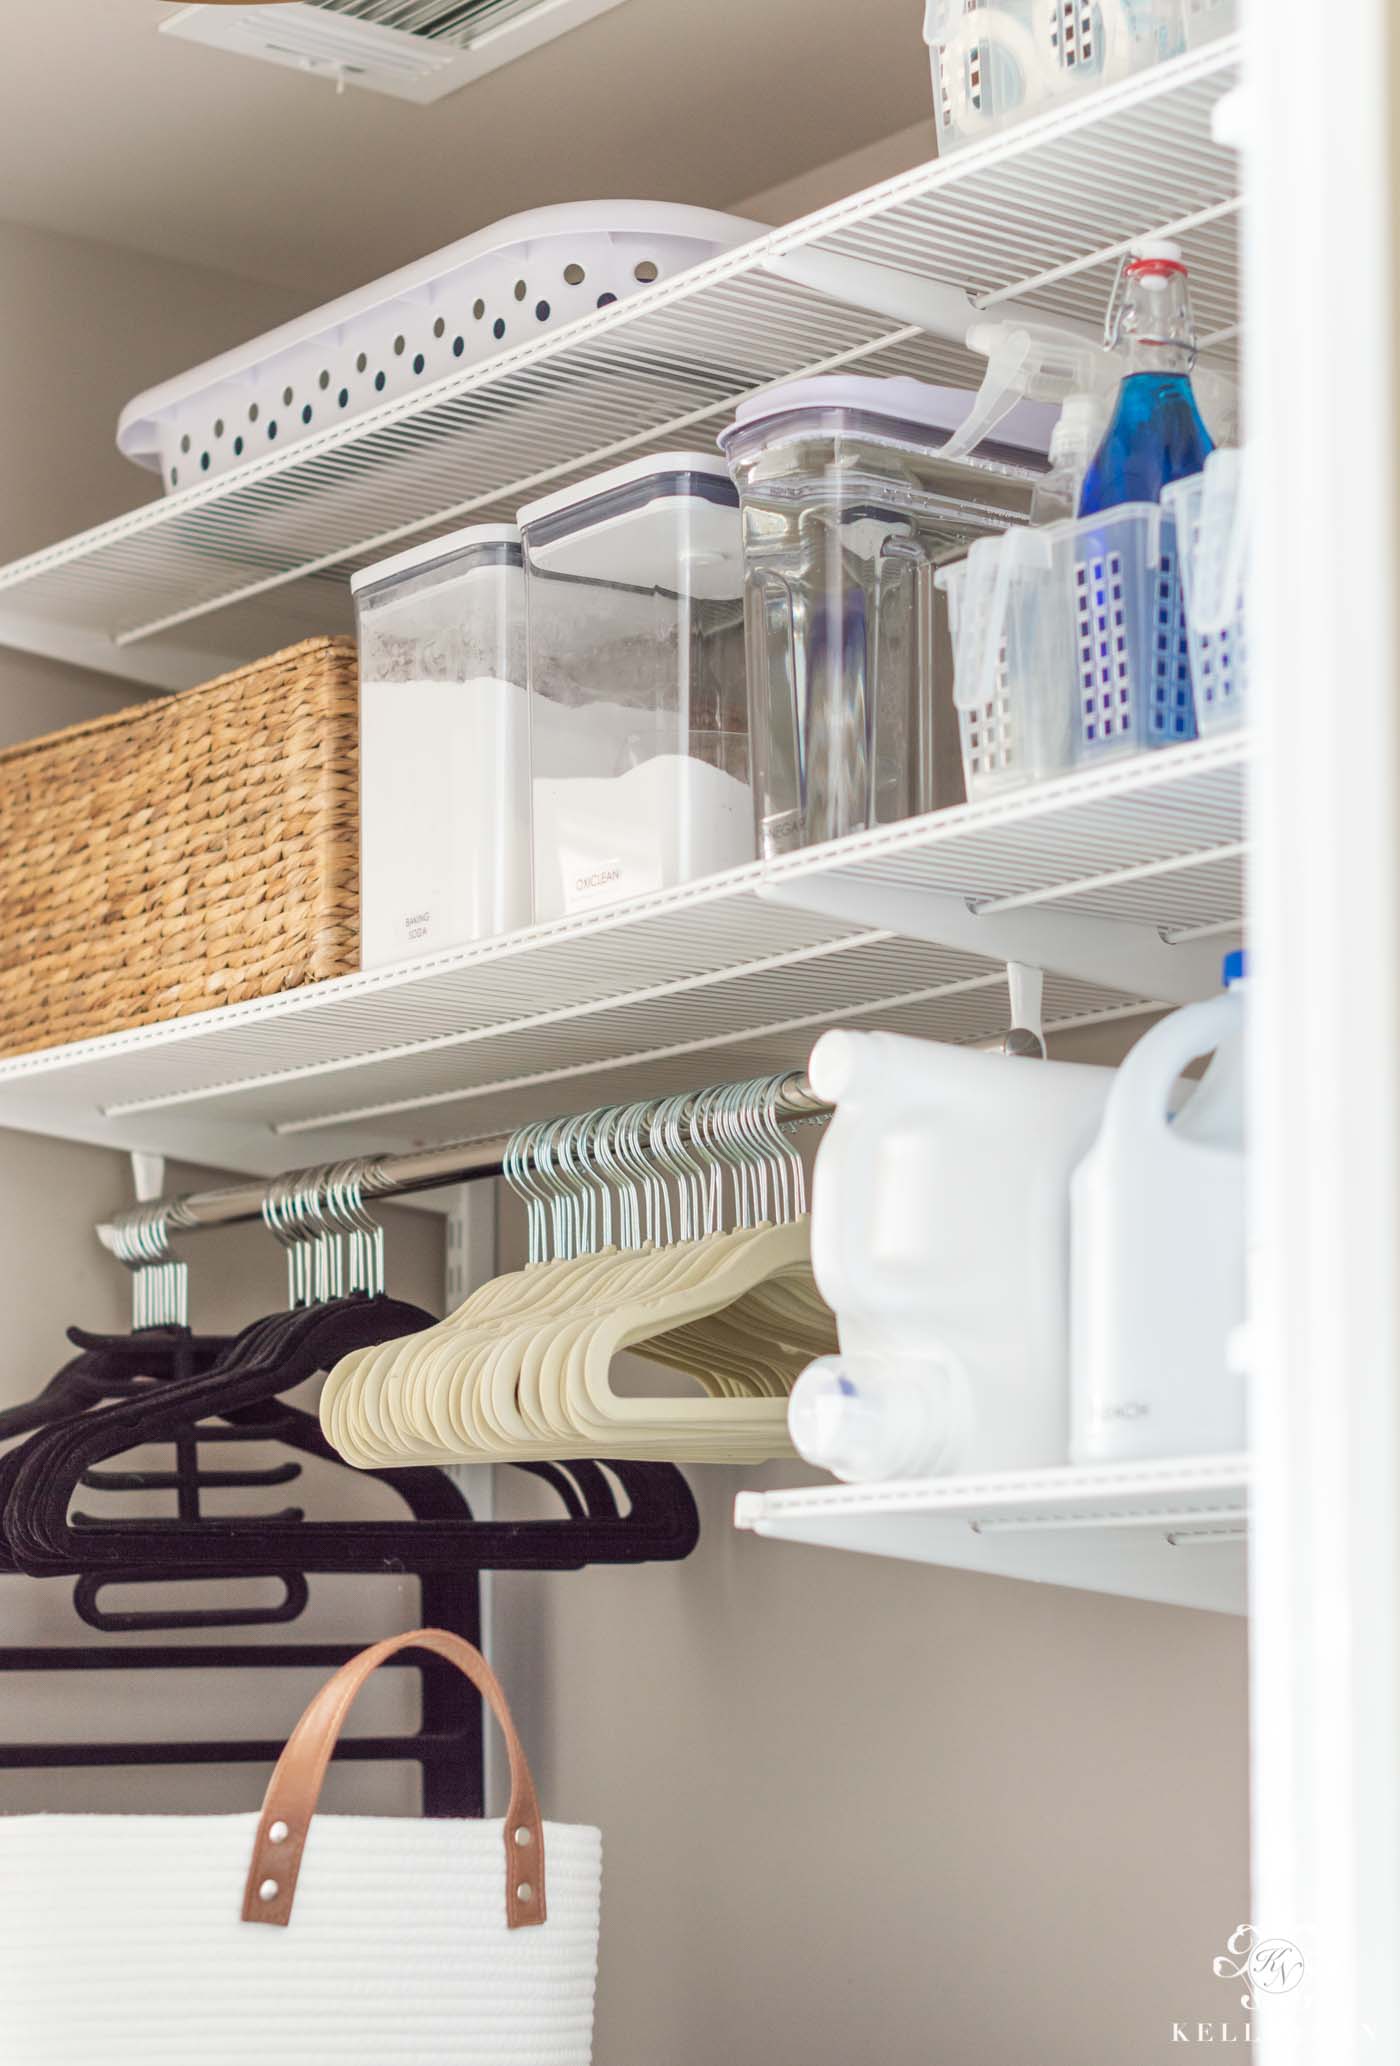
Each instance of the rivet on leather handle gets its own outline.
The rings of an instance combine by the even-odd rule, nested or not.
[[[301,1861],[329,1761],[354,1698],[379,1664],[408,1647],[422,1647],[458,1666],[492,1708],[505,1736],[511,1773],[511,1795],[503,1828],[505,1914],[508,1929],[542,1925],[547,1917],[543,1829],[532,1777],[501,1686],[481,1653],[463,1639],[447,1631],[428,1629],[380,1642],[348,1661],[315,1695],[292,1732],[268,1784],[245,1887],[242,1920],[284,1927],[290,1922]]]

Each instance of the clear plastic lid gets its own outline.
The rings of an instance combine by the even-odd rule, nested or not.
[[[738,594],[742,587],[742,555],[737,493],[724,462],[711,454],[676,452],[633,461],[535,502],[519,512],[532,570],[611,586],[676,589],[713,599]]]
[[[351,577],[351,593],[361,602],[383,590],[400,587],[430,572],[451,573],[454,577],[468,574],[478,567],[521,566],[521,532],[513,525],[481,525],[464,528],[427,542],[362,569]]]
[[[850,375],[829,375],[785,383],[748,398],[738,408],[733,424],[720,434],[719,443],[731,463],[780,442],[799,437],[856,431],[937,452],[970,413],[977,398],[973,391],[930,384],[907,377],[878,378]],[[1042,470],[1058,411],[1052,404],[1021,400],[1002,418],[993,437],[979,446],[975,459]]]

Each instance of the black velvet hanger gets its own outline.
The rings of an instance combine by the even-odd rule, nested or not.
[[[589,1563],[670,1560],[686,1556],[698,1538],[698,1516],[685,1478],[671,1465],[620,1463],[607,1466],[628,1496],[629,1511],[620,1513],[604,1474],[593,1465],[572,1465],[568,1477],[536,1469],[557,1490],[571,1481],[583,1510],[558,1519],[486,1523],[445,1514],[426,1493],[428,1508],[412,1521],[329,1522],[282,1518],[82,1522],[69,1511],[86,1474],[143,1443],[168,1441],[210,1415],[230,1422],[267,1421],[267,1407],[277,1401],[278,1439],[338,1461],[312,1418],[280,1404],[280,1396],[357,1348],[409,1335],[433,1323],[431,1315],[395,1299],[357,1294],[328,1304],[304,1308],[246,1328],[208,1368],[178,1375],[36,1434],[0,1466],[4,1541],[14,1568],[38,1575],[97,1573],[112,1569],[216,1575],[247,1573],[254,1558],[262,1572],[581,1568]],[[403,1494],[407,1479],[448,1484],[437,1469],[373,1472]]]
[[[69,1327],[67,1337],[80,1351],[64,1365],[32,1400],[0,1410],[0,1443],[71,1417],[105,1401],[131,1393],[143,1383],[167,1374],[173,1358],[179,1353],[194,1371],[208,1366],[229,1347],[228,1337],[194,1337],[171,1327],[155,1327],[117,1336],[97,1334]]]

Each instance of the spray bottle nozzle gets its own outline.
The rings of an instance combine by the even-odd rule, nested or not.
[[[1079,336],[1053,327],[1001,321],[974,324],[966,331],[968,348],[987,357],[987,370],[970,412],[944,448],[945,457],[960,457],[974,450],[1022,398],[1064,403],[1071,395],[1102,397],[1105,405],[1117,386],[1121,370],[1107,352]]]

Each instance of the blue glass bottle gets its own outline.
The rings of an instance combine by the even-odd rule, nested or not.
[[[1120,386],[1112,418],[1082,483],[1078,514],[1085,517],[1128,503],[1157,502],[1165,485],[1200,471],[1213,447],[1196,402],[1190,378],[1195,348],[1186,272],[1173,245],[1144,245],[1125,269],[1121,336],[1126,339],[1129,364]]]
[[[1138,245],[1123,273],[1123,307],[1111,340],[1127,347],[1128,364],[1107,429],[1084,476],[1079,503],[1080,524],[1075,533],[1078,687],[1074,757],[1084,765],[1115,755],[1180,744],[1197,736],[1175,531],[1165,514],[1160,525],[1118,521],[1114,512],[1146,504],[1154,513],[1166,485],[1201,471],[1212,448],[1190,382],[1196,350],[1185,268],[1175,245],[1163,241]],[[1144,546],[1158,553],[1150,567],[1136,561]]]

